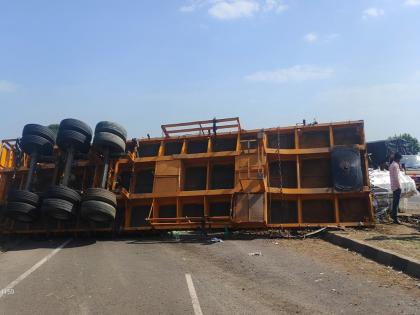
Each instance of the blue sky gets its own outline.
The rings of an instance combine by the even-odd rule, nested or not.
[[[19,136],[24,123],[51,124],[68,117],[80,118],[93,126],[100,120],[120,121],[127,129],[130,137],[161,136],[160,124],[218,117],[240,116],[243,125],[246,129],[292,125],[304,119],[325,122],[340,120],[365,119],[368,140],[377,140],[397,133],[408,132],[420,138],[420,0],[322,1],[287,0],[105,1],[41,1],[0,1],[0,102],[1,112],[0,139]]]

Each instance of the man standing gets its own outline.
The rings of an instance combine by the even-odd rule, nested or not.
[[[402,157],[398,152],[394,154],[394,158],[392,163],[389,168],[390,176],[391,189],[393,192],[393,201],[391,214],[391,218],[392,218],[394,223],[396,224],[400,224],[397,217],[401,193],[401,187],[399,179],[400,165],[400,161]]]

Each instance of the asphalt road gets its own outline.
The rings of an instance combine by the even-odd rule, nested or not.
[[[60,239],[36,241],[26,240],[14,245],[0,256],[0,291],[14,281],[13,289],[3,290],[3,295],[0,299],[0,314],[201,314],[248,314],[420,314],[420,288],[415,280],[320,240],[273,240],[265,239],[229,240],[222,243],[211,243],[201,239],[189,239],[179,242],[169,238],[143,238],[118,240],[72,240],[61,250],[53,251],[66,240]],[[188,284],[186,275],[191,275],[192,289]],[[255,252],[261,252],[262,256],[251,256]]]

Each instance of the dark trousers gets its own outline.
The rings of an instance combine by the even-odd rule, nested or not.
[[[397,219],[399,204],[400,203],[401,189],[396,189],[398,190],[393,191],[393,200],[391,213],[391,217],[394,221],[395,220]]]

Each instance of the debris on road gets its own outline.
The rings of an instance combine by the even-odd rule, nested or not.
[[[258,252],[252,252],[247,255],[251,256],[262,256],[262,252],[260,251],[256,251]]]
[[[308,237],[309,237],[319,234],[323,232],[328,228],[326,227],[319,229],[315,231],[308,233],[303,236],[304,239]]]
[[[225,242],[221,239],[216,237],[212,237],[214,238],[211,238],[210,242],[215,243],[221,243]]]

